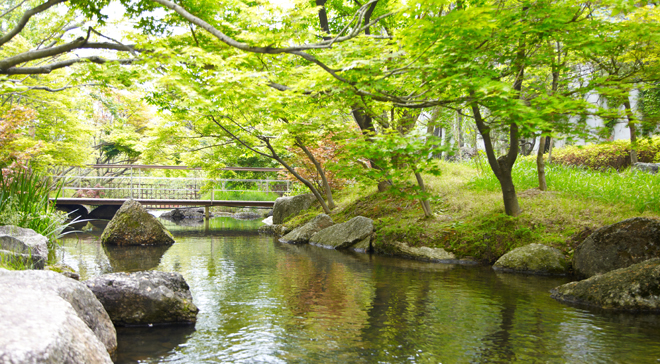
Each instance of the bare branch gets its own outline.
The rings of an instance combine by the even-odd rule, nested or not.
[[[1,46],[9,41],[14,37],[21,32],[30,19],[34,15],[42,12],[58,4],[68,1],[69,0],[50,0],[45,3],[26,11],[21,18],[15,27],[6,34],[0,37],[0,46]]]
[[[89,57],[82,57],[49,64],[44,66],[36,67],[13,67],[6,70],[0,70],[0,74],[14,75],[23,74],[47,74],[52,72],[53,70],[67,67],[80,62],[87,61],[99,64],[103,64],[109,62],[117,62],[123,65],[131,64],[141,59],[136,58],[132,59],[120,59],[110,60],[97,56],[91,56]]]

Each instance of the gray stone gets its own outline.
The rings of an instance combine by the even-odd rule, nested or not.
[[[266,225],[259,227],[258,232],[261,234],[280,236],[284,235],[291,231],[291,229],[290,228],[286,226],[281,224],[276,224],[278,225],[272,224],[274,225]]]
[[[188,285],[180,273],[151,271],[131,273],[115,273],[102,275],[84,282],[92,291],[103,305],[115,325],[122,326],[163,324],[186,324],[195,323],[198,309],[194,304]]]
[[[16,260],[31,268],[38,269],[43,269],[47,260],[48,254],[48,239],[42,235],[38,234],[31,229],[22,228],[11,225],[0,226],[0,256],[12,261]]]
[[[205,219],[205,207],[192,207],[190,208],[186,208],[174,209],[170,211],[164,213],[160,215],[160,217],[169,219],[173,220],[192,219]],[[209,217],[215,216],[209,211]]]
[[[660,258],[655,258],[623,268],[619,269],[578,282],[572,282],[555,288],[551,293],[552,297],[560,301],[599,307],[603,309],[633,311],[660,311]]]
[[[321,247],[336,249],[342,249],[349,248],[358,243],[366,239],[370,238],[373,232],[373,221],[367,217],[357,216],[347,222],[341,224],[337,224],[322,230],[314,234],[310,239],[310,243]]]
[[[642,171],[647,172],[654,174],[657,174],[660,168],[660,163],[636,163],[632,166],[635,168]]]
[[[295,229],[284,236],[279,240],[282,242],[294,244],[301,244],[308,243],[311,237],[316,233],[320,231],[333,225],[334,223],[332,219],[328,215],[324,214],[319,214],[307,223]]]
[[[104,346],[108,353],[113,354],[117,347],[116,331],[107,313],[95,295],[82,283],[51,271],[40,271],[36,270],[14,271],[1,270],[0,275],[0,292],[3,292],[1,296],[12,290],[33,292],[41,296],[57,296],[66,301],[76,314]]]
[[[122,206],[104,230],[101,239],[102,243],[107,244],[111,244],[123,246],[128,245],[170,245],[174,243],[174,239],[170,232],[155,217],[148,213],[140,203],[129,198]]]
[[[78,363],[82,364],[91,363],[112,363],[111,358],[105,347],[93,332],[78,316],[70,304],[55,294],[45,294],[41,292],[23,288],[3,289],[0,298],[0,362],[13,364],[24,363],[71,364]]]
[[[302,211],[308,209],[316,199],[313,194],[305,194],[291,197],[281,197],[276,199],[273,209],[273,224],[278,225],[283,224],[285,219],[290,216],[294,216],[298,214]]]
[[[446,262],[457,260],[454,254],[446,251],[441,248],[419,247],[411,247],[403,243],[395,241],[389,241],[382,244],[377,248],[377,252],[379,253],[410,259],[425,261],[441,262],[448,261]]]
[[[632,265],[653,258],[660,257],[660,220],[644,218],[631,218],[599,229],[594,232],[578,246],[574,253],[573,260],[573,268],[578,275],[589,277]]]
[[[65,264],[59,263],[58,264],[50,265],[44,267],[44,269],[58,273],[68,278],[79,280],[80,278],[79,274],[71,267]]]
[[[531,244],[517,248],[505,254],[497,260],[492,269],[508,272],[515,272],[535,274],[554,275],[564,275],[568,273],[569,264],[565,257],[558,249],[541,244]]]
[[[256,212],[249,211],[247,212],[238,212],[233,214],[232,216],[234,219],[249,220],[261,218],[262,216],[261,214]]]

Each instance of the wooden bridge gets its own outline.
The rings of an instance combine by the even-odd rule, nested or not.
[[[207,207],[216,206],[272,208],[275,198],[281,196],[289,190],[291,181],[272,179],[214,179],[203,176],[200,168],[191,168],[184,166],[122,165],[90,165],[85,167],[69,169],[69,173],[51,176],[64,182],[61,193],[62,197],[52,200],[58,205],[122,205],[129,197],[149,208],[173,208],[185,206],[202,206]],[[192,171],[193,177],[165,177],[146,172],[153,170],[183,170]],[[280,168],[227,167],[222,170],[241,172],[280,172]],[[121,173],[108,171],[120,169]]]

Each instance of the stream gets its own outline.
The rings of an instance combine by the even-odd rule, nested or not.
[[[109,272],[147,270],[174,271],[182,274],[190,286],[194,301],[200,310],[196,325],[141,328],[119,328],[117,363],[512,363],[660,363],[660,314],[611,313],[561,304],[550,298],[549,291],[571,279],[498,273],[487,267],[426,263],[387,257],[330,250],[307,245],[280,244],[272,237],[256,234],[261,222],[218,217],[206,224],[185,226],[162,220],[175,237],[177,243],[168,247],[103,247],[99,241],[100,232],[65,237],[56,257],[80,273],[82,280]]]

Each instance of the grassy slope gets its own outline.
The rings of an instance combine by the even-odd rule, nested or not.
[[[376,192],[375,188],[363,190],[354,187],[344,190],[337,197],[339,207],[331,214],[335,222],[342,222],[359,215],[374,219],[377,232],[375,242],[376,250],[383,246],[383,241],[392,240],[404,242],[411,246],[440,247],[455,253],[459,257],[470,257],[491,263],[514,248],[532,243],[542,243],[558,248],[570,258],[576,246],[595,229],[625,219],[638,216],[660,218],[658,213],[650,211],[641,213],[632,204],[608,203],[597,197],[588,197],[573,191],[567,192],[553,191],[543,192],[536,190],[518,190],[519,201],[524,213],[515,218],[504,215],[501,193],[482,186],[474,181],[477,171],[474,167],[463,164],[441,163],[443,175],[439,177],[425,176],[425,182],[438,198],[432,204],[437,217],[430,219],[425,219],[417,201],[407,200]],[[297,226],[321,212],[318,207],[287,222],[288,226]]]

